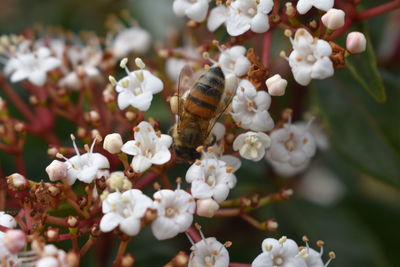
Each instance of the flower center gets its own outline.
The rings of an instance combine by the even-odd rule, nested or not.
[[[292,133],[291,133],[288,140],[284,143],[286,148],[289,152],[291,152],[296,149],[295,143],[293,139],[293,137],[294,137]]]
[[[307,62],[311,63],[312,64],[316,62],[316,60],[315,56],[314,56],[310,54],[310,56],[309,54],[306,58]]]
[[[133,93],[136,97],[137,96],[143,93],[143,91],[140,87],[136,87],[133,91]]]
[[[274,257],[273,262],[274,264],[272,265],[276,266],[280,266],[282,265],[284,261],[282,257],[280,256],[276,256],[278,257]]]
[[[173,217],[178,213],[177,209],[172,207],[168,207],[167,209],[166,207],[165,213],[166,217],[170,217],[169,218]]]
[[[215,183],[216,180],[214,175],[210,175],[205,179],[207,180],[205,180],[208,185],[212,187],[216,184]]]

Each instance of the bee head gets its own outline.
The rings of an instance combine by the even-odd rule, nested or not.
[[[187,161],[192,162],[201,157],[201,153],[196,151],[195,149],[185,147],[181,146],[175,146],[175,152],[177,157],[183,160]]]

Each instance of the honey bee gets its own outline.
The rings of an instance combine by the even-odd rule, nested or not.
[[[217,120],[230,104],[233,94],[227,94],[225,88],[225,78],[224,74],[219,66],[211,67],[204,72],[189,88],[185,93],[184,90],[185,84],[188,85],[188,78],[191,74],[191,67],[185,66],[180,75],[178,89],[178,98],[175,98],[175,103],[177,99],[177,110],[174,111],[178,116],[178,120],[171,130],[174,142],[173,146],[178,157],[183,160],[191,162],[200,157],[200,152],[196,150],[200,146],[207,146],[212,145],[216,138],[210,133]]]

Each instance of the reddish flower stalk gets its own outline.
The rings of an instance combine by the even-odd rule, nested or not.
[[[365,10],[357,14],[356,18],[360,20],[364,20],[392,11],[395,9],[400,8],[400,0],[394,0],[389,2],[370,9]]]
[[[264,34],[263,41],[262,60],[262,64],[268,69],[270,61],[270,52],[272,36],[272,31],[270,30]]]

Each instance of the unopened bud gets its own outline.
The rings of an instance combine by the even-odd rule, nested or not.
[[[59,234],[59,229],[57,228],[49,227],[47,231],[46,230],[45,235],[48,241],[50,242],[54,242],[58,240]]]
[[[177,114],[178,114],[179,98],[178,96],[172,96],[170,99],[170,104],[171,112],[176,115]]]
[[[329,29],[334,30],[341,28],[344,25],[345,21],[345,13],[344,11],[339,9],[331,8],[328,12],[324,14],[321,18],[322,23]]]
[[[46,169],[45,169],[51,181],[55,181],[63,179],[67,177],[67,171],[68,167],[66,163],[58,160],[53,160],[50,165],[47,166]]]
[[[100,120],[100,116],[98,112],[93,110],[89,112],[89,117],[90,121],[95,122],[99,121]]]
[[[21,190],[25,189],[28,185],[28,181],[25,177],[18,173],[15,173],[7,177],[7,182],[9,187],[14,190]]]
[[[23,249],[25,247],[26,243],[26,236],[24,232],[20,230],[9,230],[4,234],[3,239],[3,243],[6,248],[13,254],[17,253]]]
[[[265,222],[265,229],[270,232],[273,232],[277,230],[278,228],[278,224],[274,219],[270,219],[266,221]]]
[[[71,251],[67,253],[66,257],[66,261],[68,264],[68,266],[77,266],[79,265],[79,261],[80,257],[79,256],[76,252],[72,251]]]
[[[122,171],[119,171],[111,173],[110,177],[106,180],[106,183],[111,190],[114,191],[124,191],[132,188],[132,184],[125,175]]]
[[[73,216],[69,216],[67,219],[67,223],[69,228],[74,228],[78,227],[79,222],[78,217]]]
[[[366,46],[367,42],[364,34],[360,32],[352,32],[347,35],[346,44],[346,48],[350,53],[355,54],[364,52],[366,50]]]
[[[121,138],[120,134],[116,133],[111,133],[113,134],[108,134],[105,138],[103,144],[103,148],[107,151],[112,154],[116,154],[120,152],[121,152],[121,148],[123,144],[122,138]]]
[[[215,212],[219,209],[219,204],[215,201],[213,199],[209,198],[210,199],[201,199],[197,200],[197,209],[196,211],[197,215],[210,218],[214,216]]]
[[[279,74],[275,74],[275,75],[271,77],[266,80],[266,85],[268,89],[268,93],[273,96],[281,96],[285,94],[285,92],[287,85],[287,81],[280,76]]]
[[[285,4],[286,6],[286,10],[285,12],[287,16],[291,17],[295,15],[296,11],[292,3],[290,2],[289,2]]]
[[[133,266],[134,262],[135,264],[135,259],[132,255],[128,253],[129,254],[124,255],[122,259],[121,260],[121,266],[124,267],[129,267]]]

